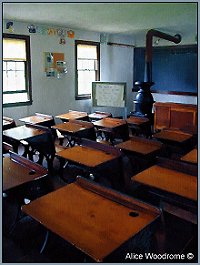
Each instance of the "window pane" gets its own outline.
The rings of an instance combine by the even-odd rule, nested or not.
[[[97,59],[97,51],[96,46],[88,45],[78,44],[77,47],[77,55],[78,59],[84,58],[87,59]]]
[[[21,35],[13,34],[3,34],[3,104],[22,103],[29,103],[31,100],[31,71],[30,66],[31,68],[30,61],[30,36]],[[10,106],[5,106],[8,107]]]
[[[95,68],[95,60],[81,59],[79,59],[78,62],[78,70],[94,70]]]
[[[76,60],[77,64],[77,74],[76,93],[76,97],[81,99],[85,96],[89,98],[91,94],[92,90],[92,82],[97,81],[97,76],[99,79],[99,71],[98,67],[99,63],[99,44],[95,42],[83,41],[75,41],[76,45],[76,52],[77,56]]]
[[[26,88],[25,69],[25,63],[23,62],[7,62],[7,63],[3,65],[6,65],[6,70],[3,71],[3,91],[14,91],[25,90]]]
[[[12,103],[23,102],[27,102],[29,101],[28,94],[29,93],[24,92],[26,93],[7,94],[3,94],[3,104]]]
[[[22,39],[4,38],[3,41],[3,59],[11,60],[26,60],[26,41]]]
[[[15,68],[16,70],[20,70],[25,71],[25,63],[23,62],[15,62]]]
[[[78,94],[80,95],[87,94],[91,94],[92,88],[92,82],[96,81],[95,80],[95,71],[78,71]]]

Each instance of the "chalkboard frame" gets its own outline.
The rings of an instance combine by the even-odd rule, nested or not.
[[[166,50],[169,51],[176,53],[183,53],[186,51],[191,51],[197,53],[197,70],[198,68],[198,48],[196,44],[192,44],[194,45],[181,45],[173,46],[175,45],[169,46],[167,46],[153,47],[153,52],[157,52]],[[151,90],[152,93],[168,94],[177,95],[193,96],[197,96],[198,94],[198,69],[197,72],[197,89],[194,93],[194,91],[181,91],[179,88],[177,91],[165,89],[162,90],[156,89],[152,87]],[[137,78],[137,72],[138,70],[136,65],[135,58],[134,59],[134,81],[145,81],[143,80],[136,80]],[[145,53],[145,47],[138,47],[134,49],[139,49]],[[137,92],[138,90],[137,88],[133,88],[132,91]],[[152,63],[154,60],[154,53],[153,56]],[[145,66],[145,58],[144,60],[144,68]],[[152,67],[154,71],[153,64],[152,66]]]
[[[119,105],[119,108],[125,108],[126,106],[126,82],[109,82],[95,81],[97,82],[92,82],[92,103],[93,107],[102,107],[117,108],[117,106],[101,106],[97,105],[96,92],[96,86],[97,84],[108,85],[119,85],[123,86],[124,91],[123,93],[123,97],[124,103],[125,101],[124,107],[120,107]]]

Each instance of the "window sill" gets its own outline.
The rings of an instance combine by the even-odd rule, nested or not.
[[[76,95],[75,100],[80,100],[91,99],[91,95],[81,95],[83,96],[79,95],[81,96],[77,96]]]
[[[7,103],[3,104],[3,108],[12,107],[23,106],[32,105],[32,101],[26,101],[28,102],[23,102],[11,103]]]

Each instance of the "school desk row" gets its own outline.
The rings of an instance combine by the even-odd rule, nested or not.
[[[102,261],[113,252],[129,240],[148,227],[157,220],[161,213],[159,209],[129,196],[111,189],[106,188],[92,181],[79,177],[75,182],[41,197],[22,207],[22,211],[29,215],[42,224],[47,229],[60,236],[85,253],[96,261]],[[189,221],[196,223],[197,189],[197,172],[190,164],[174,162],[164,159],[160,159],[156,164],[133,176],[131,181],[148,187],[148,191],[160,194],[160,199],[163,209],[167,209],[179,206],[179,212]],[[47,176],[48,171],[39,165],[23,157],[11,152],[9,157],[3,158],[3,192],[10,192],[20,186]],[[83,145],[69,148],[70,152],[69,157],[62,156],[67,159],[71,156],[71,160],[77,162],[78,156],[84,160],[85,152],[90,153],[97,158],[96,149],[89,140],[89,146],[85,146],[83,140]],[[104,154],[108,160],[115,158],[108,151]],[[93,168],[96,164],[91,164],[91,160],[83,162],[88,166]],[[100,157],[101,163],[103,163],[103,157]],[[98,248],[101,243],[102,248]]]
[[[50,231],[54,232],[81,250],[96,261],[103,261],[110,255],[132,238],[136,238],[139,233],[148,228],[156,221],[161,214],[160,209],[170,212],[195,224],[197,220],[197,149],[191,145],[192,134],[175,130],[163,130],[153,136],[158,141],[137,137],[129,137],[114,146],[102,144],[92,140],[85,139],[80,137],[76,144],[72,141],[69,148],[59,146],[60,150],[54,150],[53,155],[60,159],[61,167],[67,161],[85,167],[86,176],[95,175],[95,169],[105,164],[109,165],[112,161],[117,160],[122,164],[122,155],[137,157],[136,163],[147,159],[150,163],[131,177],[130,185],[139,185],[139,189],[143,187],[142,191],[150,194],[159,198],[159,205],[153,206],[151,201],[147,203],[117,191],[116,179],[112,179],[112,186],[115,190],[110,189],[86,178],[78,178],[74,183],[67,185],[60,189],[43,196],[22,207],[22,211],[34,218]],[[10,153],[10,157],[3,158],[3,191],[8,193],[24,185],[29,184],[47,176],[50,172],[39,165],[14,153]],[[37,149],[37,142],[44,138],[46,142],[41,146],[50,146],[50,140],[51,130],[39,125],[29,121],[29,124],[5,130],[2,135],[17,142],[26,141]],[[86,131],[96,123],[87,123],[81,124],[81,120],[72,119],[59,124],[44,124],[55,130],[59,130],[70,142],[74,133]],[[163,143],[167,145],[176,145],[185,150],[180,157],[180,161],[173,161],[161,158],[155,159],[160,154],[163,147]],[[116,126],[127,124],[124,120],[106,117],[98,121],[105,134]],[[65,135],[65,127],[68,131]],[[99,245],[104,246],[99,249]],[[47,123],[47,117],[44,118]]]
[[[153,134],[149,131],[148,132],[149,122],[148,118],[131,116],[126,120],[114,118],[106,117],[112,114],[101,112],[96,112],[89,115],[93,120],[95,116],[97,120],[90,123],[81,123],[82,120],[88,117],[87,112],[70,111],[65,114],[59,115],[55,118],[59,118],[66,123],[56,124],[53,117],[54,116],[37,113],[34,115],[29,117],[21,118],[20,121],[26,124],[47,126],[52,128],[57,131],[61,132],[68,139],[70,146],[72,143],[70,140],[71,136],[77,134],[81,135],[86,138],[90,137],[90,139],[95,140],[95,137],[98,136],[104,137],[104,139],[112,143],[114,142],[115,138],[120,138],[123,140],[129,139],[130,129],[137,135],[137,130],[133,129],[138,126],[144,132],[144,135],[148,137]],[[186,144],[190,145],[191,135],[193,134],[177,130],[167,130],[165,129],[158,133],[154,133],[153,137],[168,144],[177,145],[186,148]],[[13,134],[16,134],[17,141],[21,140],[25,140],[26,135],[20,133],[23,129],[13,129]],[[13,127],[16,126],[14,122],[9,122],[8,119],[3,119],[3,129],[8,128],[8,125]],[[90,135],[86,137],[83,132],[85,129],[89,134]],[[67,124],[66,121],[70,121],[77,121],[72,124]],[[96,135],[95,134],[93,126],[95,127]],[[8,135],[8,137],[12,138],[12,135]],[[64,137],[59,134],[61,139]],[[145,127],[148,131],[145,132]],[[3,134],[6,136],[7,132]],[[12,134],[12,131],[8,132]],[[148,125],[147,127],[144,126]]]

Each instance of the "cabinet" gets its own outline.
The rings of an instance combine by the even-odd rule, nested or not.
[[[155,104],[154,102],[154,127],[155,131],[160,130],[165,128],[174,129],[184,130],[192,133],[196,133],[197,131],[197,106],[195,105],[190,104],[172,103],[169,102],[165,103],[160,102],[156,102]]]

